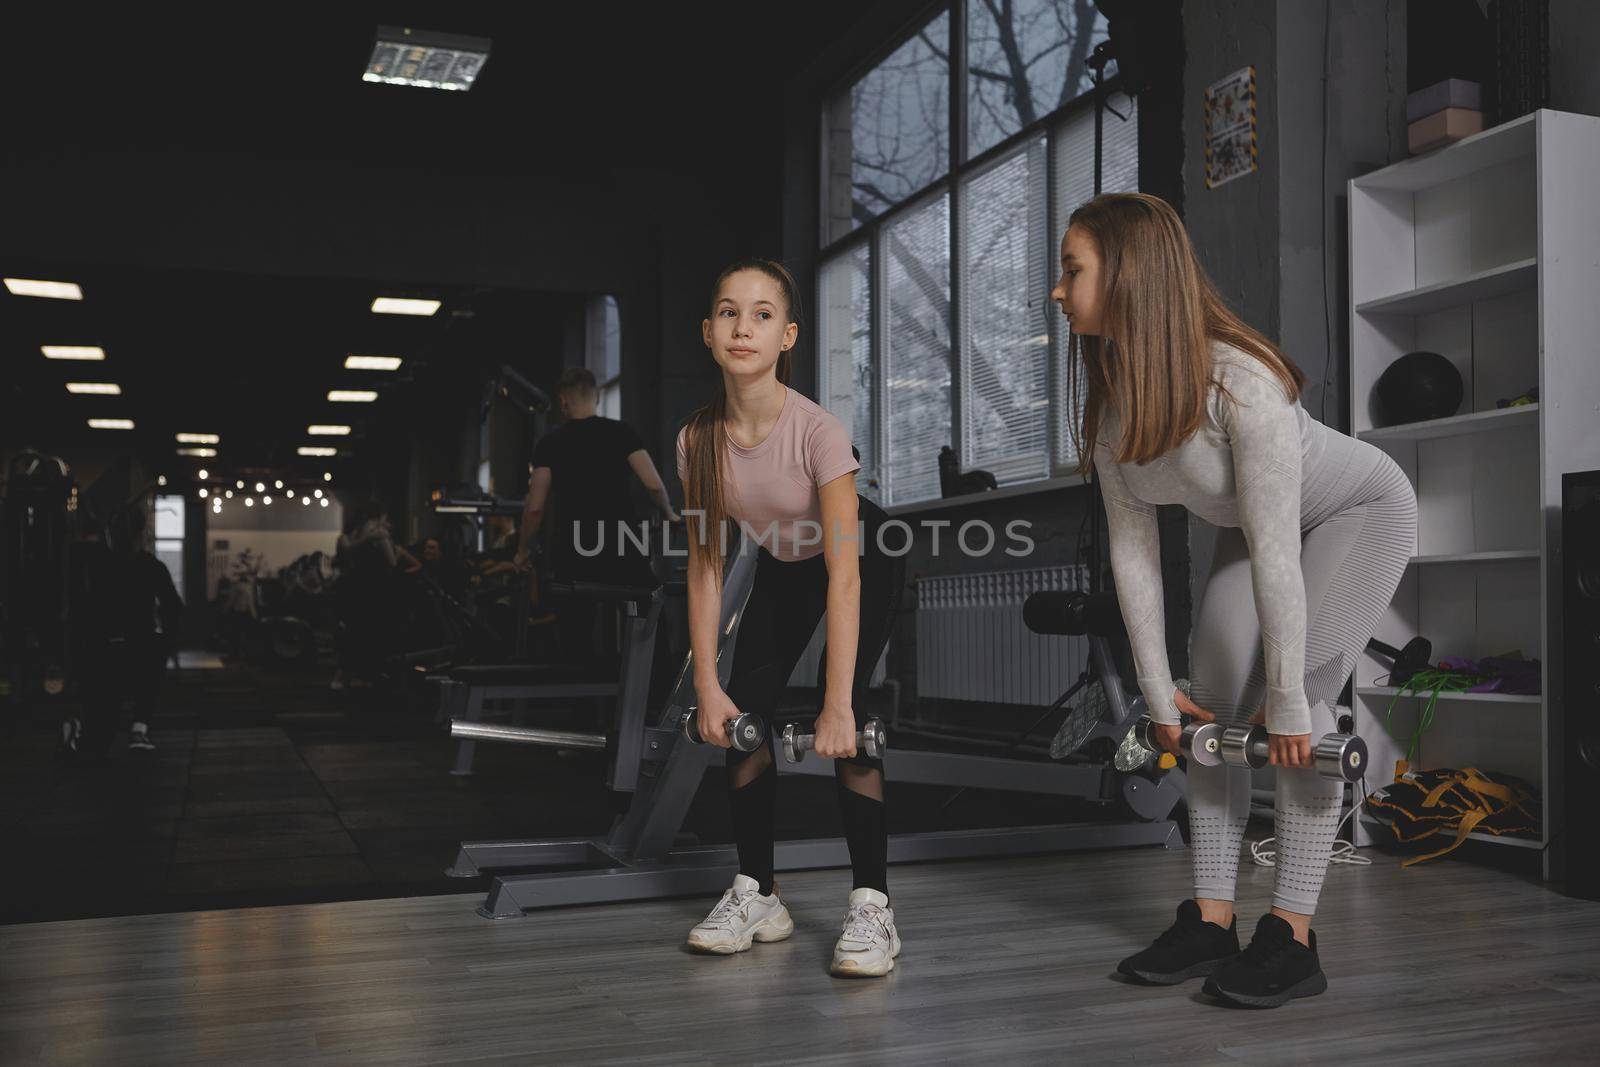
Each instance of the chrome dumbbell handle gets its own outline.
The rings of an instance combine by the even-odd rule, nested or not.
[[[1323,777],[1353,782],[1364,777],[1367,760],[1367,749],[1364,740],[1356,734],[1329,733],[1318,739],[1313,748],[1313,768]],[[1221,747],[1222,761],[1230,765],[1258,769],[1270,763],[1269,733],[1263,725],[1230,727],[1223,732]]]
[[[1221,744],[1223,730],[1217,723],[1194,720],[1184,725],[1181,734],[1180,747],[1185,756],[1201,766],[1214,766],[1222,762]],[[1152,754],[1159,754],[1165,751],[1160,743],[1157,730],[1158,724],[1148,716],[1143,716],[1135,723],[1135,735],[1139,745]]]
[[[881,758],[886,748],[886,733],[882,720],[872,717],[857,733],[857,751],[871,758]],[[792,723],[785,727],[783,735],[783,749],[786,760],[791,763],[800,762],[814,747],[815,733],[801,733],[797,724]]]
[[[764,719],[749,713],[743,713],[726,722],[725,731],[733,748],[742,752],[751,752],[759,748],[766,738],[766,727]],[[696,744],[705,743],[698,728],[698,707],[690,707],[680,717],[679,727],[682,734],[690,742]]]

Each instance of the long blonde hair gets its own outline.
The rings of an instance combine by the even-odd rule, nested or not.
[[[687,455],[686,509],[700,511],[700,515],[688,516],[692,550],[704,564],[720,573],[723,561],[722,536],[729,518],[724,493],[725,481],[722,468],[727,442],[725,381],[719,373],[712,400],[691,415],[686,424],[685,444]],[[732,263],[717,276],[710,293],[713,306],[723,283],[730,276],[743,270],[756,270],[770,277],[780,289],[788,322],[799,322],[798,287],[792,273],[776,260],[753,258]],[[776,366],[776,381],[787,386],[792,371],[792,350],[786,349],[780,352]]]
[[[1121,425],[1121,440],[1109,443],[1116,462],[1146,463],[1182,444],[1200,428],[1212,379],[1212,342],[1235,346],[1257,359],[1278,377],[1290,402],[1298,399],[1306,377],[1274,344],[1240,319],[1223,301],[1198,260],[1182,222],[1172,207],[1159,197],[1137,193],[1101,195],[1077,208],[1068,222],[1092,236],[1101,255],[1104,304],[1100,336],[1073,336],[1068,356],[1069,398],[1083,409],[1082,424],[1071,423],[1081,473],[1089,473],[1106,403],[1115,402]]]

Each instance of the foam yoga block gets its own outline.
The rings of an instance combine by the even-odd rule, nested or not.
[[[1407,122],[1415,122],[1448,108],[1458,108],[1470,110],[1481,110],[1481,92],[1479,83],[1457,79],[1447,79],[1408,95],[1406,103]]]
[[[1429,151],[1482,131],[1483,127],[1482,112],[1460,108],[1448,108],[1409,124],[1408,142],[1411,153],[1417,154]]]

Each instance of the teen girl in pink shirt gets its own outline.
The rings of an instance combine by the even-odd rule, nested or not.
[[[878,976],[891,970],[901,947],[887,895],[882,761],[856,751],[856,732],[866,719],[859,698],[887,639],[897,590],[890,560],[877,546],[882,510],[857,496],[853,474],[860,467],[841,421],[787,385],[799,320],[796,283],[785,267],[771,260],[747,260],[730,266],[717,278],[702,336],[722,374],[711,402],[693,414],[677,438],[678,472],[686,491],[689,532],[689,620],[701,736],[727,750],[727,774],[740,869],[731,887],[687,939],[691,949],[726,955],[789,937],[795,928],[773,878],[773,845],[777,775],[773,739],[781,725],[772,719],[791,673],[826,610],[825,696],[815,724],[815,756],[835,759],[837,790],[854,881],[830,970],[842,976]],[[716,671],[725,525],[730,519],[759,554],[754,583],[738,628],[728,686],[723,689]],[[743,711],[768,717],[767,744],[748,755],[730,748],[724,725]]]

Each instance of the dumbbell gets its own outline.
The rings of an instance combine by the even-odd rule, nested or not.
[[[1196,720],[1191,720],[1183,726],[1180,737],[1180,748],[1186,757],[1200,766],[1216,766],[1222,762],[1221,741],[1223,729],[1218,723]],[[1142,716],[1134,725],[1134,737],[1140,746],[1151,754],[1160,755],[1166,751],[1159,742],[1157,731],[1158,724],[1150,716]]]
[[[857,752],[872,758],[881,758],[886,748],[886,732],[881,720],[875,717],[869,719],[857,734]],[[785,727],[783,734],[783,749],[786,760],[791,763],[799,763],[807,753],[814,749],[815,733],[800,733],[798,724],[792,723]]]
[[[733,748],[742,752],[753,752],[764,743],[766,736],[766,723],[761,717],[748,713],[743,713],[726,721],[725,730]],[[698,730],[698,709],[692,706],[680,716],[679,728],[682,735],[689,741],[697,745],[705,743]]]
[[[1336,732],[1323,735],[1313,746],[1313,769],[1323,777],[1351,782],[1364,778],[1367,760],[1367,748],[1363,739],[1357,734]],[[1222,731],[1220,748],[1222,761],[1230,765],[1255,769],[1266,766],[1270,760],[1269,733],[1264,725],[1230,727]]]

